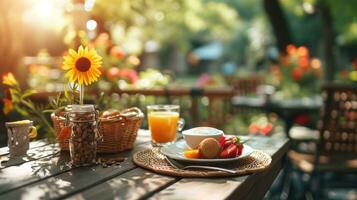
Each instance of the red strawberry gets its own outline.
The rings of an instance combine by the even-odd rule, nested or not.
[[[231,141],[232,137],[228,136],[223,136],[221,137],[219,142],[222,148],[229,146],[225,144],[227,144],[227,143],[231,144]]]
[[[233,145],[233,141],[231,140],[229,140],[225,142],[221,147],[223,149],[225,149],[228,148],[232,143]]]
[[[236,157],[241,155],[243,151],[243,147],[244,145],[243,144],[239,144],[238,146],[237,144],[237,152]]]
[[[219,141],[220,145],[223,146],[225,142],[226,136],[222,135]]]
[[[234,158],[236,155],[237,150],[237,146],[236,144],[232,144],[230,145],[225,149],[221,152],[220,157],[221,158]]]
[[[242,154],[243,144],[240,143],[240,138],[238,137],[230,137],[224,136],[220,139],[220,143],[222,151],[220,155],[221,158],[233,158],[238,156]]]

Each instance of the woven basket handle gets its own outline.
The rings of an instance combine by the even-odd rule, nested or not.
[[[144,116],[142,112],[139,108],[135,107],[131,107],[133,108],[129,108],[117,113],[116,114],[111,116],[108,118],[101,118],[101,121],[105,121],[107,122],[112,121],[116,121],[121,119],[122,118],[127,119],[140,118]]]
[[[121,115],[126,117],[129,118],[136,117],[140,116],[139,117],[143,115],[142,111],[138,108],[137,107],[134,107],[126,109],[121,112]]]

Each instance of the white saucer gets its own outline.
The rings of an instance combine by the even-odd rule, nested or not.
[[[243,143],[244,146],[242,154],[239,156],[234,158],[218,159],[199,159],[185,158],[183,154],[184,150],[190,149],[184,140],[180,140],[176,142],[175,143],[163,146],[160,150],[162,154],[172,159],[188,162],[195,163],[213,163],[217,164],[220,163],[237,161],[238,160],[246,157],[250,155],[254,150],[253,148],[248,145],[244,144]]]

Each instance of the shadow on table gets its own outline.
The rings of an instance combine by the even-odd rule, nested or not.
[[[160,192],[160,198],[165,199],[165,197],[171,197],[169,198],[175,197],[179,199],[181,195],[186,197],[190,195],[192,199],[198,199],[202,198],[205,199],[203,197],[193,196],[197,194],[194,191],[200,190],[200,186],[203,186],[202,190],[208,190],[207,191],[207,194],[211,193],[209,199],[214,199],[214,191],[218,189],[221,191],[227,190],[231,190],[234,187],[236,187],[237,182],[237,178],[238,179],[243,177],[235,177],[231,178],[216,178],[212,179],[196,178],[188,178],[182,179],[177,183],[175,183],[175,187],[169,187],[166,189]],[[211,191],[206,189],[208,185],[212,185]],[[230,182],[232,182],[232,184],[226,184]]]

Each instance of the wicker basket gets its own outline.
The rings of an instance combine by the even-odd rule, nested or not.
[[[69,151],[69,137],[65,137],[64,139],[59,139],[58,136],[60,133],[62,129],[65,125],[66,118],[65,117],[65,113],[67,112],[61,111],[60,112],[54,113],[51,114],[51,118],[53,123],[56,136],[57,140],[57,141],[59,144],[60,149],[63,151]]]
[[[105,117],[100,117],[99,130],[104,139],[98,142],[97,148],[97,152],[102,153],[115,153],[120,152],[126,150],[132,149],[136,139],[137,133],[142,123],[144,116],[140,109],[134,107],[116,113],[111,114]],[[60,133],[65,124],[65,112],[60,112],[56,113],[52,113],[51,117],[55,128],[56,136]],[[69,151],[69,137],[63,138],[61,139],[57,138],[61,151]]]

